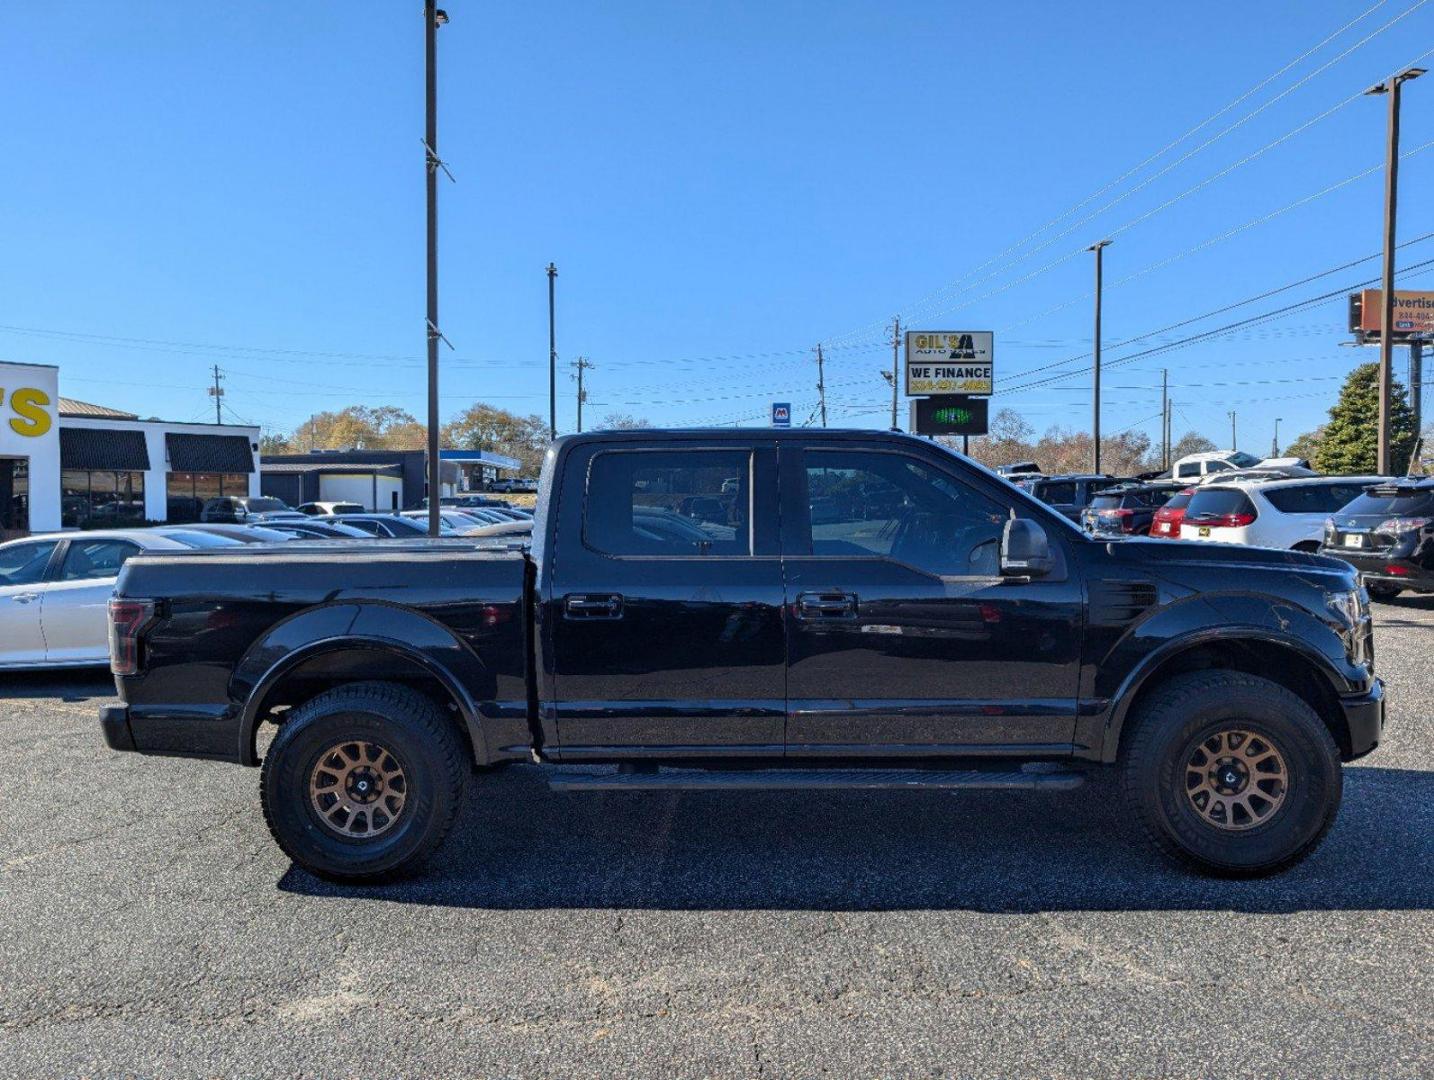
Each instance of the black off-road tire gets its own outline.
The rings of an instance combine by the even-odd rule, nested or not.
[[[315,875],[339,882],[376,882],[412,875],[443,842],[460,808],[469,765],[466,743],[439,706],[421,693],[396,684],[371,682],[345,685],[326,692],[297,707],[284,722],[264,758],[261,776],[261,801],[266,822],[277,843],[294,862]],[[402,780],[402,801],[392,800],[386,805],[400,807],[391,819],[368,814],[382,831],[366,836],[341,835],[332,821],[326,821],[318,800],[329,796],[315,795],[310,785],[328,783],[324,760],[363,767],[365,754],[374,756],[373,770],[354,783],[378,785],[386,768],[392,794],[400,791],[395,777]],[[352,761],[332,753],[353,755],[353,748],[366,748]]]
[[[1318,845],[1335,820],[1342,796],[1342,769],[1337,746],[1318,714],[1303,700],[1275,682],[1237,671],[1211,670],[1177,676],[1155,689],[1131,719],[1120,766],[1124,802],[1131,820],[1160,851],[1181,864],[1221,877],[1255,877],[1277,873],[1297,863]],[[1233,730],[1244,731],[1277,750],[1286,779],[1283,787],[1266,784],[1283,798],[1265,820],[1254,820],[1248,812],[1239,830],[1211,823],[1190,793],[1192,754],[1197,760],[1201,747]]]

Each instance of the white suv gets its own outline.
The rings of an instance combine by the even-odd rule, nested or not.
[[[1322,540],[1326,519],[1383,478],[1371,477],[1323,477],[1241,482],[1208,482],[1197,488],[1189,503],[1181,527],[1180,539],[1211,541],[1317,552]]]

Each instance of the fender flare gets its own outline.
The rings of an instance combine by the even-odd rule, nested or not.
[[[329,604],[306,609],[276,624],[248,649],[231,676],[231,696],[241,703],[238,730],[238,759],[243,765],[257,766],[256,737],[262,703],[280,682],[303,663],[323,655],[357,649],[377,650],[417,665],[442,685],[459,711],[477,764],[488,764],[490,756],[484,732],[482,702],[468,688],[489,686],[494,679],[483,661],[447,627],[420,613],[388,603],[366,601]],[[361,624],[376,621],[383,623],[382,631]],[[402,628],[409,630],[401,638],[393,632]]]
[[[1338,697],[1344,677],[1330,658],[1304,640],[1259,625],[1237,624],[1194,630],[1171,639],[1145,656],[1123,680],[1113,695],[1106,719],[1100,759],[1109,763],[1117,760],[1121,736],[1133,701],[1150,679],[1171,659],[1179,654],[1207,644],[1219,642],[1257,642],[1286,649],[1310,663],[1323,677],[1333,693]]]

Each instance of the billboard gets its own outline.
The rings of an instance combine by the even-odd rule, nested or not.
[[[908,331],[905,336],[906,362],[905,392],[909,396],[924,396],[944,394],[990,395],[993,391],[993,333],[989,331]]]
[[[920,435],[986,435],[988,430],[989,399],[961,394],[913,399],[910,404],[910,431]]]
[[[1393,340],[1404,341],[1416,336],[1425,337],[1434,336],[1434,292],[1394,290]],[[1382,289],[1367,289],[1349,296],[1349,330],[1363,340],[1379,340],[1382,317]]]

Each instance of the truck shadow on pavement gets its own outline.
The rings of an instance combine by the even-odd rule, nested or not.
[[[1011,913],[1063,910],[1225,910],[1272,913],[1312,910],[1420,910],[1434,907],[1434,772],[1354,766],[1347,770],[1344,805],[1335,827],[1315,855],[1284,875],[1258,881],[1220,881],[1180,871],[1124,828],[1114,786],[1103,780],[1071,794],[897,792],[857,793],[551,793],[537,768],[515,766],[476,778],[454,832],[422,878],[376,887],[349,887],[322,881],[293,866],[280,880],[280,889],[300,894],[495,910],[569,908],[833,910],[840,911],[929,909]]]

